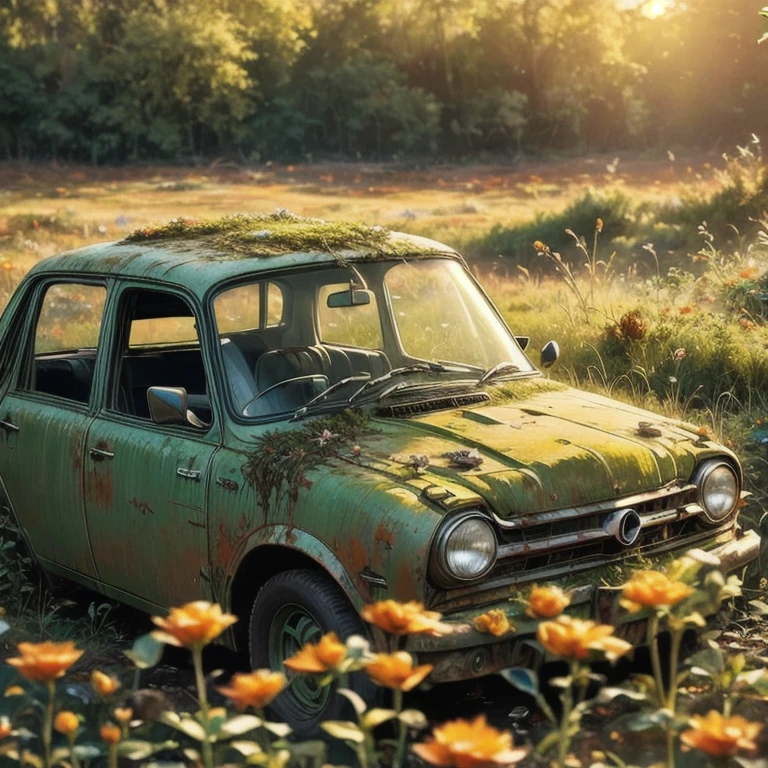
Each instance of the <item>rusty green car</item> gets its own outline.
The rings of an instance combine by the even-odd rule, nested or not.
[[[532,583],[556,582],[573,588],[573,612],[613,620],[611,568],[634,558],[661,558],[695,547],[713,551],[727,572],[743,567],[756,557],[760,539],[737,525],[743,477],[737,457],[693,428],[550,380],[525,356],[526,338],[515,337],[455,251],[439,243],[374,227],[306,219],[282,211],[205,221],[180,221],[47,259],[31,269],[0,320],[0,503],[12,512],[43,569],[153,613],[195,599],[215,600],[240,617],[227,641],[249,650],[253,666],[280,668],[285,658],[324,632],[367,635],[376,647],[385,642],[359,618],[362,605],[380,599],[417,600],[442,613],[452,630],[443,637],[409,637],[408,648],[423,663],[432,663],[434,682],[473,678],[533,660],[532,628],[512,598]],[[278,715],[303,732],[335,713],[339,698],[299,677],[275,703]],[[511,638],[476,632],[472,618],[494,606],[508,611],[518,628]],[[555,344],[542,350],[543,368],[555,361]]]

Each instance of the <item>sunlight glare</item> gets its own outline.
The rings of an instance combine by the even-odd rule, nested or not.
[[[670,4],[669,0],[648,0],[643,7],[643,14],[652,20],[663,15],[668,9]]]

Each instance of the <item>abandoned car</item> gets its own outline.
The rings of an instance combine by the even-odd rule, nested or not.
[[[542,375],[454,250],[436,242],[357,224],[331,223],[280,213],[205,221],[176,220],[163,227],[138,231],[119,242],[91,246],[44,260],[24,280],[0,320],[0,503],[12,511],[33,554],[44,569],[151,612],[194,599],[213,599],[241,618],[227,641],[249,648],[253,666],[277,668],[303,644],[328,631],[367,634],[358,610],[377,599],[417,600],[442,613],[453,631],[442,637],[409,637],[407,648],[423,663],[432,663],[434,682],[472,678],[529,660],[532,625],[511,597],[532,583],[555,582],[573,588],[573,613],[613,621],[616,595],[605,568],[638,556],[661,558],[696,547],[712,551],[731,572],[757,557],[759,538],[736,523],[743,476],[735,455],[690,427],[596,395],[569,388]],[[299,678],[276,702],[277,714],[301,731],[329,715],[339,699],[305,678]],[[518,630],[500,638],[476,632],[471,618],[495,606],[508,611]],[[544,368],[554,362],[557,347],[549,343],[541,354]]]

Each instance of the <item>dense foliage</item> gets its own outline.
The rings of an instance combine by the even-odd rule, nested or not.
[[[374,157],[435,153],[456,155],[576,148],[582,150],[732,144],[743,126],[764,123],[768,47],[756,44],[764,29],[755,0],[668,0],[473,0],[89,0],[8,0],[0,8],[0,157],[67,159],[100,163],[152,158],[223,156],[249,160],[337,155]],[[649,11],[668,10],[652,19]]]

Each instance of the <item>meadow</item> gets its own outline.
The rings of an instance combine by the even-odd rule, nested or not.
[[[765,532],[768,422],[768,225],[760,217],[768,207],[768,181],[758,140],[726,159],[718,155],[605,157],[496,165],[409,167],[352,163],[263,166],[251,169],[218,165],[195,168],[95,168],[7,164],[0,167],[0,302],[4,303],[27,270],[41,258],[89,243],[117,239],[133,229],[179,216],[205,217],[288,208],[294,213],[330,219],[352,219],[438,239],[459,248],[517,335],[530,335],[533,361],[548,339],[558,340],[562,355],[551,377],[695,423],[733,449],[742,459],[752,497],[741,520]],[[509,680],[537,706],[545,741],[551,752],[506,756],[540,766],[555,758],[560,765],[695,764],[670,744],[685,727],[676,708],[695,713],[697,697],[764,722],[763,627],[765,578],[759,565],[747,574],[742,601],[733,606],[734,585],[710,576],[696,581],[697,564],[688,562],[669,578],[694,584],[685,601],[658,612],[658,624],[680,638],[700,606],[727,607],[730,623],[708,629],[719,642],[704,646],[684,677],[665,677],[654,662],[651,676],[625,694],[596,692],[584,665],[571,659],[555,713],[539,694],[536,679],[519,674]],[[243,761],[277,766],[293,760],[311,765],[311,751],[293,753],[277,723],[267,728],[258,705],[244,721],[219,715],[213,728],[206,703],[198,720],[166,717],[163,723],[176,734],[159,742],[131,736],[130,717],[110,735],[84,723],[63,736],[88,733],[93,752],[59,752],[58,760],[117,759],[117,755],[145,760],[172,742],[198,741],[186,757],[209,765],[215,748],[218,762]],[[97,609],[80,623],[76,616],[64,638],[44,599],[21,579],[8,579],[3,597],[12,629],[5,639],[66,639],[81,637],[100,661],[114,662],[100,638],[118,648],[129,639],[102,625]],[[330,735],[348,743],[361,766],[381,757],[405,765],[398,734],[418,732],[419,715],[388,711],[373,715],[351,697],[358,721],[328,728]],[[379,743],[373,734],[378,724],[398,723],[394,744]],[[12,538],[6,530],[0,564],[9,573],[13,562]],[[348,666],[330,671],[330,679],[366,665],[347,648]],[[628,719],[627,699],[649,705],[639,720]],[[660,736],[644,746],[643,760],[634,761],[647,727]],[[107,686],[98,706],[113,706],[121,695]],[[141,654],[153,655],[144,644],[133,661],[151,666]],[[673,669],[679,665],[681,649],[672,643]],[[570,743],[583,722],[587,736]],[[30,765],[52,764],[45,753]],[[252,742],[239,735],[259,731]]]

